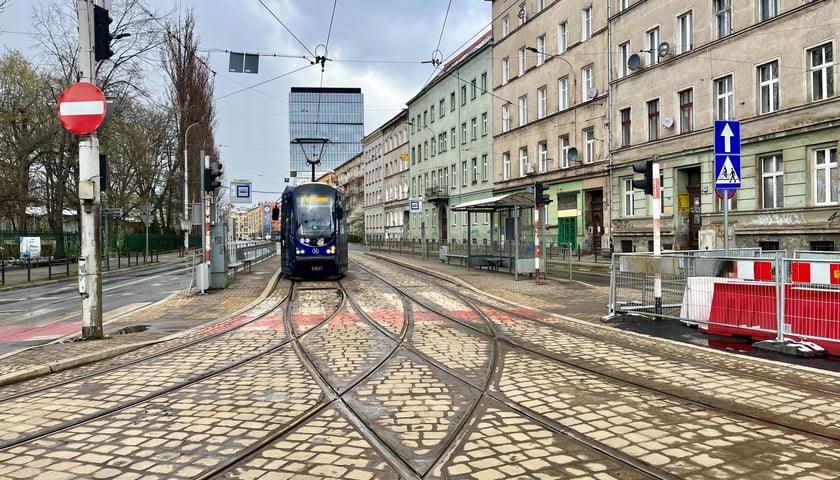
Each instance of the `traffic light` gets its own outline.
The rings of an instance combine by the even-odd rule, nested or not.
[[[221,162],[211,162],[210,168],[204,168],[204,188],[205,192],[213,192],[221,186],[222,166]]]
[[[552,201],[549,195],[546,191],[548,186],[540,182],[536,182],[534,186],[534,192],[535,204],[541,206],[550,204]]]
[[[644,180],[633,180],[633,187],[637,189],[642,189],[648,196],[653,194],[653,160],[646,160],[646,161],[634,163],[632,167],[635,173],[644,173]]]
[[[111,41],[114,37],[110,34],[110,25],[112,21],[108,10],[95,4],[93,10],[94,26],[93,30],[94,34],[94,46],[95,60],[100,61],[109,59],[114,53],[110,47]]]

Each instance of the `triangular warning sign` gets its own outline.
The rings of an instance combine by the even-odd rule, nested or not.
[[[726,156],[717,178],[715,184],[740,184],[740,179],[737,171],[733,165],[731,161],[729,156]]]

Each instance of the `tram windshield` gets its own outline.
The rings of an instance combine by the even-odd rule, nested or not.
[[[325,243],[328,239],[334,235],[335,226],[333,222],[332,207],[332,199],[324,195],[320,195],[316,193],[301,196],[296,199],[296,205],[297,223],[296,227],[298,236],[303,242],[312,245],[320,245]]]

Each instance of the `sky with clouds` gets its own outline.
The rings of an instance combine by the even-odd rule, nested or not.
[[[400,112],[436,71],[428,62],[437,50],[445,61],[470,44],[490,28],[492,2],[480,0],[145,0],[151,11],[161,12],[194,10],[200,48],[209,51],[209,67],[216,72],[214,83],[217,113],[216,134],[226,179],[250,179],[255,201],[275,200],[284,187],[283,179],[289,175],[288,95],[291,86],[360,87],[365,98],[365,135]],[[40,0],[10,0],[10,5],[0,15],[0,40],[3,49],[16,48],[27,54],[35,42],[26,32],[31,32],[32,3]],[[228,73],[230,51],[260,54],[258,74]],[[324,45],[328,59],[323,69],[309,62],[313,55],[323,55]],[[61,0],[73,5],[77,0]]]

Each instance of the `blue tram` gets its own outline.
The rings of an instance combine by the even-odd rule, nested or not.
[[[348,238],[345,214],[345,196],[341,190],[324,183],[307,183],[297,186],[287,186],[282,196],[280,214],[281,273],[290,277],[322,277],[341,276],[346,272],[348,265]]]

